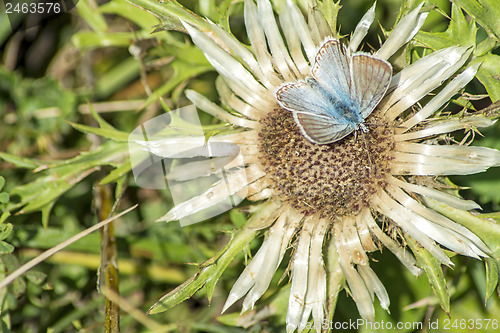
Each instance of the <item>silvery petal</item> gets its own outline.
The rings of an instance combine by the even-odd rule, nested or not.
[[[383,59],[388,59],[405,44],[410,41],[413,37],[420,29],[424,23],[429,12],[419,13],[425,2],[422,2],[419,6],[407,15],[405,16],[398,22],[386,41],[376,53],[377,56]]]
[[[357,50],[362,41],[367,34],[368,30],[373,22],[375,17],[375,13],[376,1],[375,1],[371,8],[366,12],[356,27],[352,36],[350,40],[349,46],[349,50],[353,53]]]

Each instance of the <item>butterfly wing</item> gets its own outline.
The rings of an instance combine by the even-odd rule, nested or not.
[[[310,141],[317,144],[328,144],[339,140],[350,134],[356,128],[349,124],[344,124],[336,123],[330,118],[324,118],[309,114],[298,113],[294,112],[293,115],[295,121],[298,125],[303,135]]]
[[[293,112],[294,119],[304,136],[314,143],[325,144],[337,141],[354,131],[378,104],[387,90],[392,74],[392,68],[388,62],[369,55],[359,54],[350,57],[344,45],[337,40],[332,39],[325,42],[319,49],[311,70],[312,77],[298,83],[285,85],[277,91],[277,97],[279,104],[284,108]]]
[[[296,123],[304,136],[312,142],[319,144],[326,144],[334,142],[344,137],[353,131],[355,127],[341,119],[332,116],[332,112],[336,107],[336,100],[326,96],[327,92],[320,88],[314,79],[309,78],[307,81],[301,81],[297,83],[287,84],[281,87],[276,94],[278,102],[282,107],[292,112]]]
[[[352,58],[351,66],[352,86],[353,97],[355,101],[355,104],[359,106],[359,111],[364,120],[375,108],[379,103],[385,94],[391,81],[392,73],[392,66],[386,61],[369,55],[361,54],[355,54]]]
[[[390,83],[392,74],[392,66],[386,61],[367,54],[356,54],[350,57],[344,45],[337,40],[332,39],[325,42],[320,48],[311,71],[312,76],[331,94],[341,100],[351,110],[353,114],[345,119],[355,127],[370,114],[379,103],[386,92]],[[339,113],[338,118],[344,116]]]
[[[276,93],[277,100],[280,105],[281,106],[289,111],[309,114],[327,116],[329,106],[326,100],[320,96],[320,93],[313,88],[307,81],[298,81],[300,82],[286,84],[280,87]]]
[[[344,101],[344,102],[353,101],[351,94],[351,88],[352,84],[351,80],[349,56],[347,54],[346,47],[337,40],[327,40],[319,49],[315,59],[315,61],[311,69],[311,74],[327,91],[338,99]]]

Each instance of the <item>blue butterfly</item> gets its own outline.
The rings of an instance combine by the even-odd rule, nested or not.
[[[388,89],[392,74],[392,67],[388,62],[368,54],[360,53],[350,54],[338,40],[331,39],[324,42],[318,52],[311,70],[311,76],[295,83],[288,83],[280,87],[276,93],[277,99],[280,106],[293,113],[293,117],[303,135],[310,141],[317,144],[328,144],[340,140],[359,128],[365,132],[367,131],[364,121],[377,106]]]

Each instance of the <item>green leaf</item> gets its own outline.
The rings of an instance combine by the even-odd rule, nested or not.
[[[129,2],[124,0],[114,0],[104,4],[99,7],[99,11],[104,14],[113,14],[121,16],[133,22],[142,28],[148,28],[159,23],[158,18],[145,11],[140,10]]]
[[[457,5],[453,4],[452,7],[451,20],[447,30],[443,32],[432,33],[432,32],[419,31],[414,39],[424,46],[433,50],[436,50],[456,45],[460,45],[464,46],[475,45],[476,41],[476,32],[477,30],[474,21],[468,22],[465,18],[461,9]]]
[[[231,31],[229,22],[230,18],[230,14],[232,14],[231,9],[233,2],[232,0],[225,0],[220,3],[218,7],[214,6],[216,10],[212,12],[211,15],[214,19],[213,21],[217,21],[219,25],[223,27],[226,31]]]
[[[475,50],[474,53],[477,57],[484,55],[498,47],[500,44],[500,42],[499,42],[492,38],[486,38],[477,45]]]
[[[16,167],[21,168],[34,169],[40,166],[41,164],[35,162],[29,159],[14,155],[3,152],[0,152],[0,158],[6,161],[7,162],[14,164]]]
[[[495,259],[491,258],[487,258],[486,261],[486,289],[485,302],[487,302],[494,292],[499,283],[500,275],[499,261]]]
[[[45,229],[39,228],[31,228],[24,230],[14,229],[14,238],[21,237],[23,233],[28,231],[31,234],[29,238],[24,240],[23,245],[25,247],[40,249],[48,249],[57,245],[73,236],[84,229],[82,226],[78,226],[72,221],[68,221],[64,228],[58,227],[49,227]],[[100,250],[100,237],[99,233],[93,233],[78,241],[69,245],[66,249],[69,251],[75,251],[93,254],[98,254]]]
[[[247,219],[246,214],[241,210],[237,209],[233,209],[229,211],[229,217],[231,221],[235,226],[236,228],[240,228],[241,227],[246,223]]]
[[[171,27],[179,30],[183,30],[182,24],[180,22],[181,19],[203,31],[208,32],[213,31],[209,23],[198,15],[190,11],[175,1],[158,2],[154,0],[129,0],[129,2],[147,11],[160,18],[162,21],[169,22]]]
[[[145,30],[140,30],[132,32],[109,32],[105,33],[88,31],[79,31],[72,36],[71,40],[75,48],[88,50],[92,49],[112,46],[115,47],[128,47],[137,39],[150,39],[151,35],[149,31]]]
[[[87,176],[97,170],[104,165],[116,166],[121,165],[128,155],[128,145],[125,143],[117,143],[113,141],[109,141],[90,152],[85,152],[74,158],[54,165],[48,166],[44,176],[40,176],[32,182],[16,187],[11,191],[11,195],[17,195],[21,198],[19,203],[8,206],[9,211],[10,210],[22,207],[21,213],[26,213],[48,208],[44,207],[51,203],[68,190]]]
[[[75,128],[75,129],[84,133],[90,133],[98,135],[105,138],[120,142],[125,142],[128,140],[129,134],[118,130],[113,128],[111,129],[105,128],[101,128],[73,123],[70,122],[70,125]]]
[[[214,288],[220,277],[234,257],[244,249],[255,237],[258,231],[257,227],[261,224],[263,220],[267,220],[268,216],[280,207],[274,202],[267,202],[256,207],[256,211],[248,221],[242,230],[238,231],[226,247],[216,255],[201,265],[202,269],[187,281],[172,291],[165,295],[155,304],[150,309],[147,313],[154,314],[163,312],[173,307],[192,296],[196,292],[204,286],[206,286],[207,296],[210,301],[213,294]]]
[[[0,254],[5,254],[10,253],[14,251],[14,246],[8,243],[3,241],[4,240],[12,234],[13,227],[11,223],[3,223],[4,220],[9,216],[9,212],[4,212],[1,217],[0,220]],[[1,257],[0,260],[1,262]]]
[[[47,277],[48,276],[44,273],[37,271],[31,270],[26,273],[26,278],[28,281],[37,285],[40,285],[46,281]]]
[[[0,254],[6,254],[11,253],[13,252],[15,248],[10,244],[3,241],[0,241]]]
[[[498,40],[500,41],[500,8],[498,0],[451,0],[457,4],[461,7],[469,14],[486,30]]]
[[[55,203],[55,201],[52,201],[41,208],[42,218],[42,226],[45,228],[43,229],[47,229],[49,222],[50,213]]]
[[[5,192],[0,192],[0,204],[4,204],[8,202],[9,200],[9,194]],[[5,179],[4,178],[0,176],[0,190],[2,189],[5,183]]]
[[[472,213],[451,207],[435,200],[427,198],[423,198],[425,205],[471,230],[474,233],[491,249],[495,257],[500,257],[500,213],[485,215],[473,215]]]
[[[40,210],[48,204],[55,200],[74,185],[93,172],[97,170],[96,168],[86,170],[82,170],[78,169],[78,174],[67,175],[60,177],[51,173],[49,175],[40,177],[33,182],[14,188],[11,195],[17,195],[21,197],[21,202],[13,207],[24,206],[20,212],[22,214]]]
[[[489,172],[480,174],[457,178],[461,186],[470,187],[470,190],[473,194],[478,202],[482,204],[500,204],[500,193],[498,190],[500,187],[500,178],[497,177],[500,175],[500,170],[493,169],[487,171]]]
[[[2,223],[10,216],[10,212],[6,211],[4,211],[0,217],[0,223]]]
[[[108,184],[115,181],[129,172],[132,168],[132,166],[129,160],[128,160],[123,164],[113,170],[105,177],[99,182],[99,185],[103,185]]]
[[[167,294],[160,298],[160,300],[151,307],[148,312],[150,314],[155,314],[160,313],[166,311],[180,303],[190,298],[195,293],[204,286],[207,281],[210,277],[215,267],[213,266],[208,266],[203,269],[187,280],[182,284]]]
[[[441,264],[436,258],[412,238],[408,236],[404,236],[408,245],[411,249],[419,266],[424,269],[430,284],[443,310],[448,314],[450,313],[450,298]]]
[[[258,231],[245,228],[244,230],[239,232],[230,242],[227,247],[227,249],[217,260],[216,264],[214,264],[214,270],[212,274],[211,279],[207,281],[206,286],[207,296],[210,301],[212,297],[215,287],[215,286],[223,272],[225,271],[236,255],[242,251],[255,237]],[[253,221],[249,220],[248,222],[250,223]]]
[[[7,275],[18,269],[20,265],[18,259],[14,255],[10,254],[1,255],[0,268],[3,268],[1,272]],[[13,293],[16,298],[20,297],[24,293],[26,289],[26,285],[23,277],[19,277],[12,283],[9,289]]]
[[[478,62],[482,62],[482,63],[476,75],[479,80],[485,87],[490,97],[493,102],[500,100],[500,56],[489,53],[475,59],[471,64]]]
[[[12,224],[8,223],[4,223],[0,224],[0,240],[5,240],[11,233],[13,228]]]
[[[151,307],[148,313],[155,314],[163,312],[190,298],[193,294],[206,285],[207,289],[207,295],[210,301],[213,294],[214,287],[223,272],[227,267],[237,253],[241,252],[254,238],[257,231],[247,227],[236,235],[225,249],[202,265],[207,265],[193,276],[175,289],[162,297],[158,302]]]
[[[74,128],[83,132],[96,134],[101,136],[107,138],[117,141],[128,141],[129,134],[118,130],[111,125],[100,116],[95,110],[91,104],[88,106],[93,117],[99,124],[99,128],[78,124],[70,123]]]
[[[4,204],[8,202],[9,200],[9,194],[4,192],[0,192],[0,204]]]
[[[337,31],[337,19],[339,10],[342,8],[339,1],[336,2],[332,0],[321,0],[317,2],[317,9],[323,16],[329,27],[331,31]],[[306,8],[306,11],[311,10],[308,8]]]
[[[93,5],[88,1],[79,1],[76,7],[78,11],[79,16],[84,19],[87,24],[96,32],[105,32],[108,28],[106,21],[103,15],[99,11],[97,6]]]
[[[220,257],[218,257],[212,277],[206,284],[207,298],[211,300],[215,287],[215,286],[223,272],[225,271],[229,264],[239,252],[243,251],[252,240],[256,237],[257,233],[258,227],[262,221],[267,219],[270,214],[278,209],[278,205],[273,202],[268,202],[254,207],[255,211],[247,221],[242,230],[238,231],[227,246],[227,249],[222,251]]]
[[[64,89],[58,81],[51,77],[47,76],[37,79],[25,78],[21,76],[16,72],[11,73],[0,67],[0,91],[2,91],[2,95],[0,95],[0,102],[5,101],[5,98],[15,105],[17,117],[15,119],[19,125],[26,125],[25,121],[35,118],[40,121],[39,126],[43,126],[53,130],[49,125],[56,118],[60,118],[67,117],[75,112],[76,96],[72,91]]]
[[[254,312],[256,311],[249,311],[244,314],[243,315],[238,313],[231,313],[219,316],[217,320],[225,325],[230,326],[243,326],[248,320],[242,321],[248,316],[248,312],[251,312],[253,316],[251,317],[254,317]]]
[[[18,71],[8,71],[5,67],[0,66],[0,112],[2,119],[1,137],[5,145],[0,149],[5,151],[0,157],[23,168],[37,168],[36,162],[18,156],[6,155],[8,153],[15,155],[24,155],[19,152],[27,152],[33,149],[42,151],[46,149],[45,145],[57,144],[67,133],[72,128],[65,122],[75,116],[77,99],[75,92],[63,88],[61,83],[50,75],[37,79],[22,77]]]
[[[106,98],[132,80],[137,78],[140,74],[140,62],[134,58],[129,57],[114,66],[99,78],[95,85],[95,89],[96,93],[99,98]]]

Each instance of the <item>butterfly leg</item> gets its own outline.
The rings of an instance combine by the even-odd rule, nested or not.
[[[359,128],[365,133],[367,133],[369,130],[368,126],[366,126],[363,122],[359,124]]]

